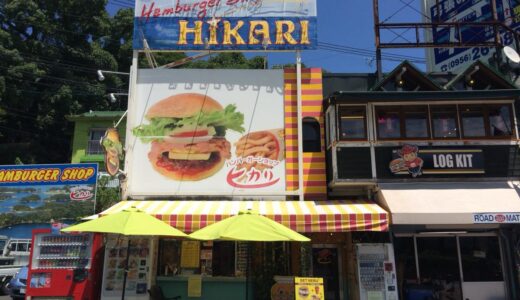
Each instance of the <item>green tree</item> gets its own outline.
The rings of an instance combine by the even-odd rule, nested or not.
[[[128,72],[131,64],[133,27],[133,9],[121,9],[111,18],[105,9],[108,0],[0,0],[0,154],[0,164],[11,164],[16,161],[27,163],[61,163],[69,161],[72,132],[72,124],[66,120],[65,115],[82,113],[91,110],[118,110],[127,108],[125,102],[112,103],[106,100],[108,93],[128,92],[128,77],[107,74],[104,82],[98,82],[96,74],[97,69]],[[264,58],[259,56],[248,59],[241,53],[224,52],[212,55],[208,58],[186,63],[180,68],[204,68],[263,69]],[[173,52],[154,52],[153,56],[159,66],[185,58],[185,53]],[[139,60],[139,67],[150,67],[142,53]]]
[[[114,79],[101,83],[96,81],[96,69],[118,70],[118,62],[130,60],[125,55],[124,49],[129,44],[118,38],[121,44],[115,56],[109,51],[114,51],[114,34],[121,35],[123,31],[112,33],[110,28],[122,26],[117,22],[126,16],[124,11],[111,19],[105,9],[107,0],[3,0],[0,6],[0,140],[2,154],[0,163],[13,163],[16,157],[27,163],[47,163],[68,161],[70,148],[71,125],[63,116],[93,110],[111,110],[111,103],[106,100],[107,93],[125,91],[124,87],[120,89],[121,83]]]
[[[96,213],[102,212],[121,200],[121,197],[119,188],[110,187],[107,185],[110,179],[107,175],[103,177],[99,178],[97,186],[96,197]]]

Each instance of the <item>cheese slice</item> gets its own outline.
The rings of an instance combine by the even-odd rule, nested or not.
[[[210,157],[211,153],[198,154],[188,153],[181,153],[169,152],[168,157],[173,160],[208,160]]]

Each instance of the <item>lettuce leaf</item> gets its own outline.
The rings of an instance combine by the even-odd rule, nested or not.
[[[180,126],[196,124],[199,126],[205,126],[224,127],[240,133],[242,133],[246,130],[242,126],[244,122],[244,115],[241,113],[236,111],[236,105],[227,105],[223,111],[216,111],[207,113],[203,113],[179,120],[179,124]]]
[[[145,124],[135,127],[132,131],[135,136],[140,137],[143,142],[149,142],[153,140],[160,140],[162,136],[166,136],[174,129],[180,127],[192,125],[201,126],[212,126],[218,128],[230,129],[237,132],[242,133],[246,130],[243,128],[244,116],[241,112],[236,112],[236,106],[232,104],[226,106],[224,110],[198,114],[190,117],[180,119],[178,118],[152,118],[149,124]],[[221,130],[217,130],[217,132],[222,134]]]

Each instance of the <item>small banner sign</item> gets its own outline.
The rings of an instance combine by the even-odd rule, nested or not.
[[[310,299],[317,300],[323,300],[325,299],[324,295],[323,278],[299,277],[295,277],[295,299],[298,300]]]
[[[508,212],[510,213],[477,213],[473,214],[473,223],[476,224],[483,224],[510,223],[520,223],[520,212],[512,212],[514,213]]]
[[[389,164],[390,171],[397,175],[405,175],[410,174],[413,178],[424,174],[484,174],[484,157],[481,149],[421,149],[417,146],[408,144],[399,149],[393,150],[393,159]]]

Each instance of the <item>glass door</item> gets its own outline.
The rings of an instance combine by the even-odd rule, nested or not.
[[[313,277],[322,277],[324,283],[325,299],[330,300],[340,300],[340,279],[339,268],[340,266],[338,254],[338,248],[333,245],[313,245],[312,254]]]
[[[506,299],[506,287],[504,281],[503,263],[501,257],[500,242],[496,235],[488,233],[440,235],[408,235],[395,238],[394,243],[398,282],[400,286],[401,298],[407,300],[423,299],[444,300],[487,300]]]
[[[462,300],[462,292],[458,259],[457,242],[456,237],[452,236],[440,236],[438,237],[425,237],[417,238],[417,251],[420,279],[420,284],[424,287],[429,287],[432,293],[432,299],[441,300]]]
[[[462,284],[464,300],[506,299],[505,288],[499,242],[497,236],[460,236],[459,238],[463,284]]]

